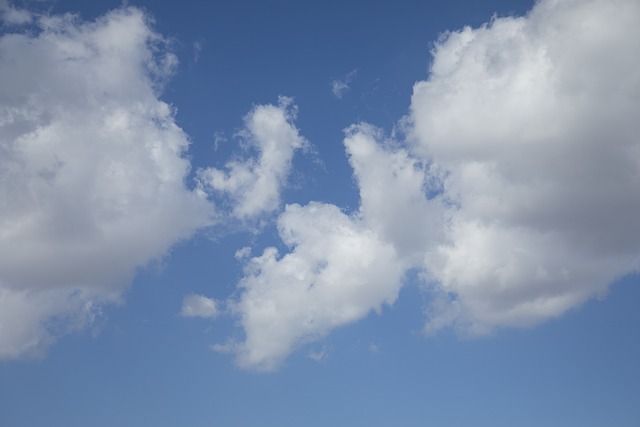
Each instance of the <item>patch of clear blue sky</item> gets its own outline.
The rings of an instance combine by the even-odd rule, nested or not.
[[[504,330],[489,338],[464,341],[446,332],[432,338],[422,337],[422,297],[418,288],[409,283],[395,305],[356,324],[339,329],[324,340],[291,356],[282,370],[271,374],[246,373],[233,367],[228,357],[209,351],[209,344],[222,342],[237,331],[229,319],[210,321],[178,317],[182,295],[191,291],[222,299],[232,294],[241,272],[233,252],[254,240],[257,249],[276,243],[274,231],[268,227],[260,237],[244,234],[220,235],[213,241],[201,236],[177,246],[163,263],[138,274],[121,307],[109,307],[96,333],[63,337],[44,360],[0,363],[0,426],[106,426],[368,426],[640,426],[640,356],[637,276],[621,280],[604,301],[595,301],[532,330]],[[385,2],[331,0],[320,2],[294,1],[130,1],[155,16],[157,31],[172,39],[181,64],[163,97],[178,109],[178,122],[194,141],[189,154],[195,167],[223,163],[235,148],[232,136],[252,104],[276,102],[278,95],[293,96],[300,110],[296,125],[317,149],[317,155],[298,158],[295,163],[303,185],[286,191],[285,202],[328,201],[347,209],[357,209],[357,196],[342,144],[342,128],[362,120],[389,130],[407,111],[414,82],[426,78],[431,44],[441,32],[488,21],[492,15],[522,14],[532,6],[533,1],[407,1]],[[57,12],[72,11],[89,20],[122,3],[108,0],[103,2],[63,1],[34,5]],[[330,82],[358,69],[350,89],[340,101],[331,94]],[[307,358],[308,351],[326,351],[329,357],[319,364]],[[227,141],[214,151],[214,132],[225,133]]]

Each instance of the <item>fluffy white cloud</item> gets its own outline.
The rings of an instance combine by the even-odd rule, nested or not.
[[[189,294],[184,297],[180,315],[187,317],[193,317],[214,318],[219,315],[218,303],[213,299],[201,295],[193,294]]]
[[[182,156],[189,144],[188,138],[175,123],[171,107],[157,98],[161,84],[172,72],[176,59],[167,49],[162,38],[151,29],[145,15],[137,8],[120,8],[92,22],[83,22],[74,16],[32,16],[37,29],[22,30],[18,27],[0,37],[0,221],[0,359],[42,352],[60,334],[82,327],[95,316],[101,303],[117,301],[137,268],[162,255],[177,241],[189,237],[197,228],[211,223],[212,208],[203,196],[184,185],[191,164]]]
[[[292,250],[281,257],[275,247],[267,248],[263,254],[247,261],[244,277],[239,284],[242,291],[238,300],[228,302],[238,316],[245,333],[244,342],[213,346],[215,350],[235,353],[239,366],[249,369],[270,371],[277,368],[290,353],[300,346],[319,339],[337,327],[359,320],[373,310],[379,312],[383,304],[392,304],[397,297],[407,268],[421,264],[426,249],[441,228],[441,208],[431,204],[423,191],[428,184],[425,166],[388,140],[373,126],[363,124],[347,129],[344,143],[360,189],[361,201],[360,211],[349,217],[336,206],[314,202],[306,206],[288,205],[278,222],[280,238]],[[242,248],[237,259],[245,259],[250,248]],[[310,352],[316,358],[324,358],[322,353]]]
[[[293,123],[297,110],[291,98],[280,97],[279,105],[257,105],[245,118],[245,127],[239,134],[248,150],[255,150],[257,157],[229,161],[223,170],[212,168],[198,170],[199,182],[204,190],[211,193],[219,192],[226,195],[230,198],[233,215],[240,219],[249,219],[277,209],[280,203],[280,191],[285,184],[291,168],[291,164],[295,151],[307,147],[309,143],[299,133]]]
[[[634,0],[540,1],[525,18],[499,18],[478,29],[467,28],[448,34],[436,45],[429,79],[415,85],[411,109],[415,140],[414,153],[437,167],[448,205],[446,237],[435,251],[425,254],[425,268],[439,286],[437,302],[430,309],[429,331],[451,323],[469,333],[485,333],[500,325],[531,325],[562,313],[592,296],[604,293],[613,280],[638,268],[640,249],[640,123],[637,118],[640,96],[639,60],[640,32],[634,17],[640,16],[640,3]]]
[[[274,370],[288,354],[302,344],[322,337],[335,327],[358,320],[371,310],[394,301],[404,274],[410,269],[419,269],[429,291],[426,332],[452,326],[464,334],[485,334],[501,326],[529,326],[561,314],[594,296],[604,294],[614,279],[634,271],[640,264],[640,123],[637,119],[640,95],[639,65],[640,32],[633,18],[640,15],[640,3],[633,0],[542,1],[524,18],[497,18],[483,27],[449,33],[436,44],[429,80],[415,84],[406,142],[387,139],[374,127],[362,124],[348,128],[344,142],[360,191],[361,205],[357,216],[347,217],[335,206],[313,203],[304,207],[290,205],[279,221],[280,236],[292,251],[280,257],[274,247],[249,261],[235,308],[245,332],[245,340],[216,348],[235,352],[242,368]]]
[[[431,178],[431,166],[414,157],[396,141],[386,138],[381,130],[367,124],[358,124],[347,129],[344,145],[359,188],[360,200],[360,212],[364,222],[386,241],[392,243],[405,262],[407,266],[418,265],[422,262],[425,252],[440,238],[444,224],[442,207],[439,198],[435,198],[439,189],[439,180]],[[434,196],[430,201],[428,194]]]
[[[347,216],[333,205],[312,203],[306,206],[289,205],[279,219],[278,226],[280,236],[291,251],[281,257],[273,246],[266,249],[262,255],[251,259],[246,266],[246,275],[239,284],[243,293],[234,306],[245,332],[244,342],[216,347],[220,350],[229,350],[236,353],[238,363],[241,367],[258,370],[273,370],[299,345],[319,339],[336,327],[361,319],[371,311],[380,311],[383,304],[392,304],[397,297],[404,272],[393,246],[384,242],[358,219]]]

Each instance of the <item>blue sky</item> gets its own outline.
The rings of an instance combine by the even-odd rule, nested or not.
[[[111,2],[0,0],[0,425],[5,426],[493,426],[637,426],[640,422],[639,315],[640,218],[639,63],[638,4],[635,0],[352,2]]]

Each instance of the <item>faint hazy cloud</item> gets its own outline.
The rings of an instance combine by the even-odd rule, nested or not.
[[[192,235],[196,229],[211,223],[213,210],[208,201],[184,185],[191,165],[183,156],[190,140],[175,123],[173,109],[157,97],[158,88],[172,73],[176,60],[161,37],[150,28],[146,15],[137,8],[124,7],[104,15],[93,22],[84,22],[76,16],[40,16],[35,30],[10,32],[0,37],[0,121],[0,358],[12,358],[43,353],[56,337],[89,324],[98,313],[101,303],[118,301],[138,268],[163,255],[173,244]],[[7,3],[3,1],[3,17],[17,21],[16,15],[7,15]]]
[[[325,362],[328,358],[330,353],[330,349],[326,346],[323,346],[322,348],[308,352],[307,357],[315,362],[320,363]]]
[[[29,23],[33,20],[33,15],[29,11],[24,9],[18,8],[10,4],[9,0],[0,0],[0,21],[6,25],[21,25]]]
[[[222,131],[216,131],[215,133],[214,131],[213,139],[214,151],[217,151],[220,147],[223,144],[227,142],[227,139],[224,132]]]
[[[189,317],[216,318],[219,314],[218,304],[214,299],[195,294],[189,294],[184,297],[180,313],[183,317]]]
[[[334,80],[331,83],[331,89],[333,94],[337,99],[341,99],[344,94],[350,89],[350,84],[357,74],[358,70],[354,69],[345,75],[343,78]]]
[[[204,39],[200,39],[193,42],[193,64],[195,64],[199,61],[203,48],[204,50],[205,43]]]
[[[242,260],[248,258],[251,254],[251,247],[246,246],[241,248],[236,251],[234,257],[238,260]]]

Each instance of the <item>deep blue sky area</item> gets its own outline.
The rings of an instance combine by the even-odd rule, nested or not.
[[[74,13],[78,25],[100,19],[113,10],[131,6],[143,10],[153,30],[168,42],[157,49],[173,51],[179,63],[157,97],[175,109],[175,123],[187,134],[190,169],[183,179],[188,190],[196,188],[199,169],[222,168],[246,154],[239,133],[259,106],[278,105],[280,96],[291,97],[298,114],[289,119],[309,145],[295,153],[275,209],[247,221],[223,210],[234,203],[235,192],[217,206],[218,222],[175,238],[135,266],[133,278],[116,289],[117,298],[100,305],[100,315],[80,327],[50,332],[56,339],[40,353],[6,357],[0,350],[0,427],[137,427],[141,426],[336,427],[436,426],[441,427],[565,427],[640,427],[640,292],[638,272],[638,221],[629,232],[630,267],[599,275],[595,268],[577,276],[592,288],[561,309],[530,318],[473,311],[431,335],[423,332],[433,293],[419,266],[431,252],[413,258],[402,273],[397,300],[369,304],[363,315],[295,336],[273,370],[242,362],[242,350],[224,351],[224,343],[241,343],[250,333],[248,295],[260,287],[246,278],[259,276],[239,250],[250,247],[250,257],[258,257],[270,246],[302,256],[302,239],[295,244],[282,241],[287,219],[281,216],[287,204],[332,203],[354,220],[353,235],[368,222],[357,223],[364,178],[357,178],[345,149],[345,128],[364,121],[378,127],[386,137],[396,136],[393,147],[414,147],[403,139],[404,121],[419,101],[426,103],[450,89],[440,105],[456,105],[463,90],[443,85],[413,102],[414,84],[428,79],[436,44],[447,32],[487,25],[497,18],[526,16],[535,1],[490,0],[366,1],[128,1],[83,1],[49,0],[5,3],[41,16]],[[184,297],[193,293],[218,302],[220,314],[186,315]],[[459,281],[444,290],[455,302],[510,283],[483,281],[476,294]],[[478,320],[491,327],[488,333],[466,334],[457,327]],[[473,118],[462,105],[459,127],[486,120],[483,111]],[[312,301],[308,301],[310,322],[329,322]],[[458,151],[442,149],[444,155],[454,177]],[[5,283],[10,268],[0,266],[0,311]],[[612,274],[622,277],[612,283],[589,282],[590,275],[607,278]],[[468,93],[485,84],[469,71]],[[66,311],[42,319],[64,324]],[[4,24],[0,29],[3,38],[21,27]],[[5,323],[0,313],[0,334],[18,325]],[[431,158],[410,166],[411,171],[422,171]],[[582,252],[577,250],[566,271],[578,264]],[[331,89],[337,81],[346,84],[339,96]],[[326,310],[340,309],[341,300],[327,302]],[[558,247],[540,247],[540,260]],[[568,154],[566,170],[581,160]],[[638,193],[626,195],[635,210]],[[557,266],[552,258],[546,266],[553,275]],[[273,289],[284,280],[274,272]],[[584,92],[585,105],[592,105],[588,88]],[[445,268],[440,278],[454,277]],[[455,136],[450,146],[463,146]],[[360,173],[380,166],[373,162]],[[321,270],[331,261],[317,262]],[[531,307],[545,298],[531,299]]]

